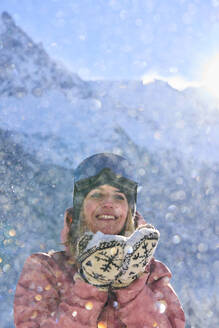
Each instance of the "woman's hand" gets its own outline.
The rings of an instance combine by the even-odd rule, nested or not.
[[[123,263],[125,242],[126,242],[126,238],[122,236],[114,235],[107,235],[100,232],[94,234],[90,232],[86,232],[79,240],[77,246],[77,261],[79,265],[79,269],[80,277],[87,282],[99,288],[104,289],[108,289],[109,285],[113,283],[116,277],[119,273]]]
[[[144,272],[146,267],[153,255],[157,245],[159,237],[159,233],[153,226],[147,225],[139,228],[128,238],[123,236],[115,235],[107,235],[100,232],[94,234],[90,232],[85,233],[79,240],[77,246],[77,261],[79,265],[79,269],[80,277],[92,285],[102,288],[108,288],[110,285],[113,289],[125,287],[129,285]]]
[[[140,227],[129,237],[128,237],[125,244],[123,264],[121,269],[118,275],[115,280],[112,284],[112,288],[116,289],[129,286],[133,281],[144,273],[146,265],[149,263],[156,249],[160,235],[158,230],[157,230],[151,225],[145,225]]]

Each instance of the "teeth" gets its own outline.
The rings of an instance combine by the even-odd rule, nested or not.
[[[100,219],[115,219],[115,216],[107,215],[101,215],[97,217]]]

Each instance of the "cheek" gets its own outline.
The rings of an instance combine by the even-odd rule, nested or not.
[[[129,210],[128,204],[124,204],[124,206],[122,208],[122,216],[126,218],[127,218],[128,214],[128,210]]]
[[[85,202],[83,207],[85,219],[85,221],[90,222],[91,220],[92,215],[96,208],[96,204],[95,206],[94,202],[90,202],[88,201],[86,202]]]

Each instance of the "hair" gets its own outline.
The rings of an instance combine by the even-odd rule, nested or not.
[[[67,239],[64,243],[69,249],[70,253],[74,258],[76,254],[77,244],[77,243],[79,239],[85,232],[89,231],[88,227],[87,227],[85,219],[85,215],[83,206],[82,206],[79,217],[79,221],[78,219],[76,225],[74,224],[75,229],[71,229],[71,227],[72,221],[71,223],[67,223],[69,226],[69,231],[67,235]],[[132,210],[129,206],[127,217],[125,224],[123,228],[119,234],[127,237],[131,235],[135,230],[137,226],[132,214]]]

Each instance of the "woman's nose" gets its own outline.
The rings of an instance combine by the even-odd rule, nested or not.
[[[113,198],[109,196],[107,197],[105,197],[102,202],[103,206],[108,207],[112,207],[114,203],[113,200]]]

